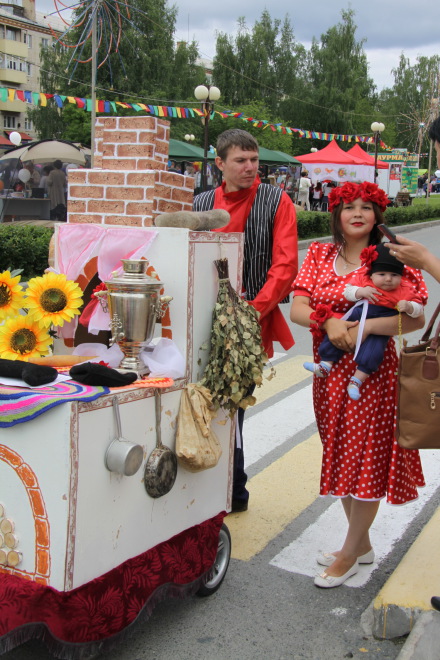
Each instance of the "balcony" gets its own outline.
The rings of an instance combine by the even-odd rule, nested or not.
[[[18,100],[13,100],[15,101],[9,102],[10,101],[4,102],[0,101],[0,112],[18,112],[16,113],[26,112],[27,108],[27,104],[23,102]]]
[[[25,71],[21,71],[13,69],[5,68],[0,65],[0,81],[3,83],[10,83],[22,85],[25,85],[27,81],[27,75]]]
[[[21,42],[3,38],[0,38],[0,51],[5,54],[13,56],[23,58],[25,61],[28,57],[28,45]],[[1,56],[4,57],[4,55]]]

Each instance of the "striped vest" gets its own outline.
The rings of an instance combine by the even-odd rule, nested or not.
[[[243,284],[247,300],[253,300],[265,284],[268,272],[272,263],[273,232],[274,220],[281,198],[282,192],[279,188],[266,184],[260,184],[257,191],[252,207],[245,226]],[[198,195],[194,198],[193,211],[207,211],[213,209],[215,191],[213,190]],[[280,303],[289,303],[289,297],[285,297]]]

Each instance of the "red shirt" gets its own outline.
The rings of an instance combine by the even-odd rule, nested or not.
[[[273,356],[273,341],[279,341],[286,351],[294,345],[294,340],[290,330],[278,305],[293,289],[292,285],[298,270],[298,255],[296,217],[295,207],[287,194],[283,192],[280,201],[274,220],[273,233],[272,264],[267,274],[266,282],[253,301],[247,301],[254,306],[260,313],[260,321],[263,345],[269,357]],[[250,188],[228,193],[225,192],[225,182],[215,190],[214,208],[227,210],[230,214],[230,222],[224,227],[215,231],[243,233],[260,181],[258,177]]]

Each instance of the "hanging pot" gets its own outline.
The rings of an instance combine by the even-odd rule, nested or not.
[[[168,493],[173,487],[177,474],[177,458],[175,453],[168,447],[162,444],[161,439],[161,398],[160,391],[156,389],[154,393],[155,399],[156,439],[156,447],[149,456],[145,467],[144,478],[144,482],[147,493],[153,498],[158,498]]]
[[[141,446],[132,442],[125,440],[122,436],[120,416],[118,403],[116,395],[113,398],[113,407],[117,432],[116,438],[111,443],[106,451],[105,460],[105,464],[108,470],[126,476],[132,476],[140,469],[143,459],[143,450]]]

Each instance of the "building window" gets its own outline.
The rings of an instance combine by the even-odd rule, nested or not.
[[[17,37],[19,33],[18,30],[13,29],[9,27],[6,27],[6,39],[13,40],[15,41],[18,40]]]
[[[31,74],[31,64],[27,62],[26,65],[27,75],[30,76]]]
[[[4,128],[11,129],[16,127],[16,117],[11,115],[5,115],[3,116],[4,122]]]
[[[24,33],[23,38],[23,42],[28,45],[28,49],[32,47],[32,35],[28,33]]]
[[[25,130],[32,130],[33,126],[32,125],[32,121],[28,118],[26,117],[24,121]]]
[[[45,38],[42,38],[41,41],[41,47],[44,48],[48,48],[49,46],[49,39]]]

